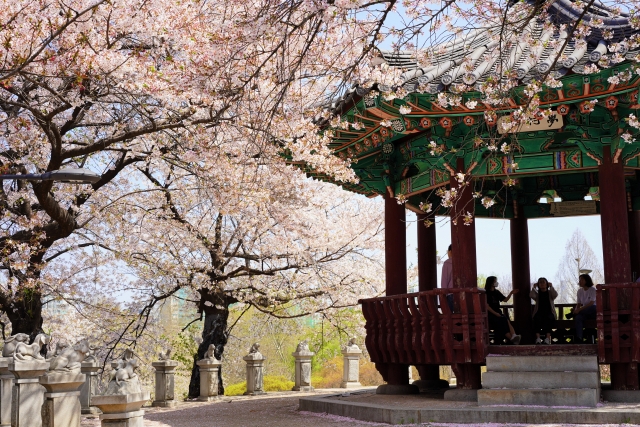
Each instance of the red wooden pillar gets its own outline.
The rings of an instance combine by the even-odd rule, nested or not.
[[[468,225],[464,224],[463,216],[468,212],[474,213],[474,202],[471,184],[461,186],[453,176],[450,181],[451,188],[456,188],[458,192],[458,198],[455,202],[451,210],[452,266],[453,286],[456,288],[477,287],[477,269],[476,252],[475,229],[475,221]],[[464,173],[464,159],[458,157],[457,162],[457,170]]]
[[[458,196],[451,210],[452,270],[453,288],[464,288],[477,287],[477,265],[476,254],[475,221],[465,226],[464,215],[468,212],[474,213],[474,204],[472,184],[462,185],[452,176],[450,180],[450,186],[457,189]],[[466,389],[481,389],[481,376],[480,365],[474,364],[459,364],[452,366],[457,378],[457,388]],[[464,173],[465,169],[464,159],[457,158],[456,171]],[[454,309],[460,311],[457,300]]]
[[[604,146],[603,151],[603,160],[599,168],[600,210],[605,284],[623,283],[631,281],[631,264],[627,202],[624,173],[624,164],[612,158],[609,146]],[[637,371],[633,379],[629,374],[633,367],[629,364],[611,364],[611,381],[613,390],[622,390],[637,389],[638,385]]]
[[[519,293],[513,296],[514,306],[514,322],[517,328],[517,333],[522,334],[522,344],[532,344],[534,335],[531,333],[532,327],[532,311],[531,300],[529,296],[531,287],[529,246],[528,233],[528,222],[520,205],[514,203],[514,218],[510,220],[510,238],[512,282],[513,288],[519,290]]]
[[[385,264],[386,286],[386,295],[389,296],[407,293],[406,223],[405,208],[403,204],[398,204],[396,199],[391,197],[385,197]]]
[[[396,199],[387,195],[385,199],[385,261],[386,295],[389,296],[407,293],[406,236],[406,218],[404,205],[398,204]],[[418,387],[409,384],[409,366],[405,364],[376,364],[387,384],[378,387],[377,394],[402,394],[419,393]]]
[[[609,145],[605,146],[603,151],[604,157],[599,169],[600,209],[605,283],[624,283],[631,281],[631,262],[629,240],[629,232],[627,202],[623,164],[612,159]]]
[[[419,292],[431,290],[437,288],[437,262],[436,235],[435,224],[427,228],[424,224],[425,220],[430,219],[433,221],[433,215],[417,215],[417,236],[418,256],[419,288]]]
[[[436,234],[435,225],[427,227],[423,224],[426,219],[434,220],[434,216],[425,214],[417,214],[417,238],[418,260],[419,286],[419,292],[427,291],[437,288],[437,261]],[[425,389],[440,388],[448,386],[448,382],[444,381],[440,381],[439,365],[421,365],[416,367],[420,375],[420,380],[413,382],[421,389]]]
[[[631,210],[628,213],[629,235],[631,264],[632,279],[640,277],[640,211]]]

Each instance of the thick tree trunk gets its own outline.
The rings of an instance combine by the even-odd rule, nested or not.
[[[24,333],[30,335],[31,343],[35,339],[36,335],[43,332],[42,325],[43,325],[42,310],[42,296],[39,290],[26,287],[20,286],[12,298],[9,307],[4,307],[7,315],[11,323],[11,334]]]
[[[189,388],[189,398],[197,398],[200,394],[200,377],[198,367],[195,363],[202,359],[210,344],[215,344],[215,357],[220,360],[224,351],[224,348],[227,343],[227,331],[229,312],[227,304],[212,306],[204,306],[204,326],[202,334],[203,342],[199,345],[197,353],[194,356],[191,378]],[[224,395],[224,387],[222,377],[222,370],[225,366],[221,366],[219,374],[218,389],[218,395]]]

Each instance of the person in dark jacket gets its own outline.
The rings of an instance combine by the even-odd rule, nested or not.
[[[496,289],[499,284],[495,276],[490,276],[486,279],[485,288],[487,300],[487,305],[489,328],[494,330],[494,340],[496,344],[501,344],[505,338],[509,340],[515,345],[520,344],[521,336],[516,334],[507,317],[501,311],[500,303],[508,300],[512,295],[517,293],[519,290],[513,290],[506,296]]]
[[[531,299],[535,300],[535,306],[533,312],[533,325],[536,336],[535,344],[542,344],[551,345],[551,332],[555,325],[557,318],[557,314],[554,302],[558,295],[557,291],[553,288],[552,284],[548,282],[546,278],[542,277],[534,285],[529,295]],[[545,335],[544,342],[541,338],[541,334]]]

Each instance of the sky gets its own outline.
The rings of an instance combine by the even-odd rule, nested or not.
[[[576,229],[580,230],[602,264],[602,240],[599,214],[589,216],[532,219],[528,220],[530,260],[530,269],[532,277],[545,277],[551,281],[555,279],[560,262],[565,253],[565,245]],[[476,218],[476,247],[478,275],[501,277],[511,275],[510,234],[509,220]],[[407,256],[409,265],[417,263],[417,226],[415,214],[407,210],[407,220],[409,224],[407,231]],[[436,224],[436,244],[439,255],[445,257],[448,247],[451,242],[450,225],[447,217],[438,217]],[[438,287],[440,283],[441,264],[438,268]]]

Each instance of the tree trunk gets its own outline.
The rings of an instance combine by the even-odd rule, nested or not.
[[[11,323],[11,336],[21,332],[30,335],[30,342],[33,342],[37,334],[43,333],[42,324],[43,326],[42,309],[42,296],[39,289],[34,289],[29,287],[19,286],[15,294],[10,301],[10,307],[5,308],[6,313]]]
[[[197,353],[194,356],[191,378],[189,388],[189,398],[197,398],[200,394],[200,379],[199,370],[196,362],[202,359],[211,344],[215,344],[215,357],[220,360],[224,351],[224,348],[227,343],[227,330],[229,313],[228,304],[209,306],[201,305],[205,314],[204,321],[204,326],[202,334],[203,342],[199,345]],[[222,377],[222,371],[223,367],[222,365],[219,372],[218,391],[218,395],[224,395],[224,387]]]

